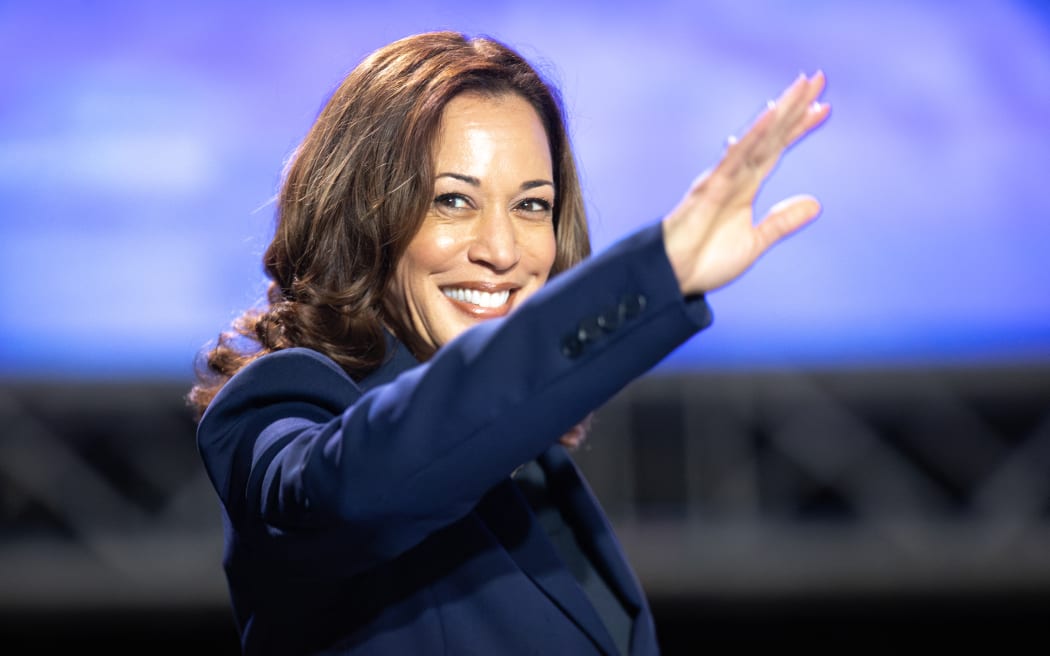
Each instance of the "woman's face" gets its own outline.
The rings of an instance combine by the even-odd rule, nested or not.
[[[432,203],[420,228],[398,264],[392,287],[400,312],[405,312],[417,334],[431,347],[438,348],[480,321],[505,316],[545,283],[555,259],[556,248],[553,221],[555,193],[548,137],[536,112],[528,102],[514,94],[491,97],[466,92],[450,101],[444,110],[436,145]]]

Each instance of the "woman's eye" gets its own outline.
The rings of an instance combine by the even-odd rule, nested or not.
[[[452,193],[446,193],[438,196],[435,200],[435,204],[441,208],[450,209],[465,209],[470,207],[469,201],[463,195]]]
[[[518,207],[526,212],[535,213],[549,213],[551,210],[551,203],[544,199],[538,198],[531,198],[523,200],[519,203]]]

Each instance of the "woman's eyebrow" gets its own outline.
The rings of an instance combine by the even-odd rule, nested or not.
[[[542,186],[548,186],[555,187],[552,181],[542,179],[538,179],[524,182],[520,187],[521,190],[525,190],[534,188]]]
[[[444,177],[450,177],[459,180],[476,187],[480,185],[480,180],[475,177],[457,173],[447,172],[443,172],[435,176],[435,180]]]
[[[459,180],[476,187],[480,187],[481,183],[479,179],[475,177],[467,175],[451,172],[443,172],[436,175],[435,180],[444,177],[448,177]],[[549,186],[554,187],[553,182],[543,179],[537,179],[524,182],[519,186],[521,190],[531,189],[542,186]]]

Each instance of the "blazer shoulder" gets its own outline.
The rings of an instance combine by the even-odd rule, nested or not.
[[[338,413],[361,394],[360,388],[341,367],[325,355],[307,348],[294,347],[263,355],[240,370],[227,382],[212,401],[201,420],[201,427],[216,422],[220,423],[241,412],[274,404],[301,401],[326,408],[333,413]]]
[[[343,379],[347,382],[353,383],[352,379],[335,361],[319,352],[305,347],[293,347],[273,352],[262,356],[252,362],[236,374],[231,381],[268,377],[281,373],[285,375],[306,374],[314,375],[335,376]]]

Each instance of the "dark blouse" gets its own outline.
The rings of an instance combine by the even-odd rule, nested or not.
[[[568,568],[594,606],[616,644],[619,653],[625,655],[629,653],[632,621],[623,604],[615,595],[609,585],[594,566],[576,532],[571,515],[547,489],[546,475],[542,467],[534,460],[520,467],[514,475],[514,480],[532,507],[537,519]]]

